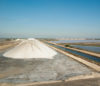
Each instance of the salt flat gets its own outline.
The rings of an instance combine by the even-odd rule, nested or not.
[[[74,60],[69,57],[65,56],[65,55],[58,52],[57,55],[54,56],[54,59],[42,59],[44,58],[40,59],[39,58],[35,59],[37,58],[28,59],[24,60],[26,59],[14,59],[3,57],[1,54],[0,59],[0,82],[6,82],[15,83],[19,83],[36,82],[45,81],[62,80],[67,79],[74,76],[85,75],[90,74],[95,71],[88,68],[84,65]]]

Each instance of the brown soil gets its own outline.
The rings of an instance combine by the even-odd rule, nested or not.
[[[100,78],[91,78],[89,79],[83,79],[70,81],[64,81],[51,83],[39,84],[33,84],[35,83],[31,84],[33,83],[27,84],[19,84],[5,83],[0,83],[0,86],[100,86]]]
[[[12,41],[3,41],[5,42],[1,42],[0,45],[0,51],[5,49],[16,45],[17,43],[18,45],[18,42]]]

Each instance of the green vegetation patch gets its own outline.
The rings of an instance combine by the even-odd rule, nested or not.
[[[72,47],[72,46],[67,44],[67,45],[64,46],[66,47]]]

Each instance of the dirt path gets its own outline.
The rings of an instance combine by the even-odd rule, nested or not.
[[[100,78],[90,78],[88,79],[83,79],[77,80],[67,81],[63,81],[51,83],[45,83],[39,84],[41,83],[35,84],[31,84],[33,83],[27,84],[20,84],[6,83],[0,83],[0,86],[100,86]]]
[[[4,50],[10,47],[17,45],[19,42],[12,41],[6,42],[6,41],[2,43],[0,43],[0,51]]]

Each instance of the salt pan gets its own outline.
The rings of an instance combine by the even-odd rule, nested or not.
[[[35,39],[31,38],[26,40],[21,41],[21,43],[16,46],[12,49],[4,53],[3,56],[17,59],[21,59],[36,58],[42,58],[53,59],[53,55],[54,57],[57,53],[57,52],[50,48],[48,46],[41,42]]]

